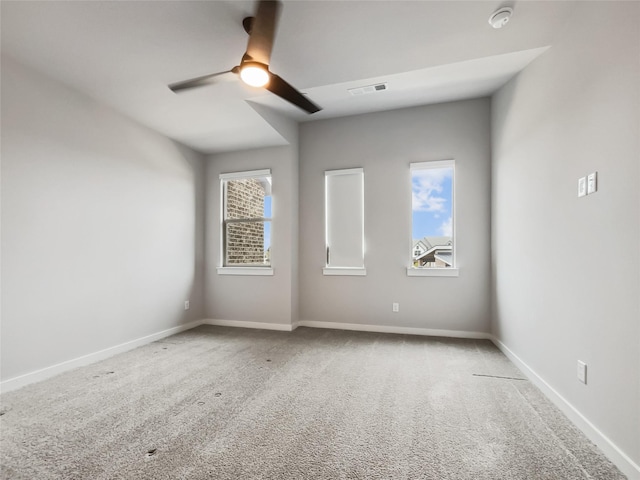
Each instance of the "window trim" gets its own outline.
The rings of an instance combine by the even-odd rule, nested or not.
[[[366,276],[366,268],[362,267],[323,267],[323,275],[328,276]]]
[[[412,277],[459,277],[459,268],[455,267],[446,268],[438,267],[412,267],[407,267],[407,276]]]
[[[456,206],[456,192],[457,184],[455,159],[451,158],[449,159],[435,160],[409,163],[409,167],[411,192],[412,190],[412,174],[414,170],[427,170],[441,168],[452,168],[451,208],[452,224],[452,267],[417,267],[413,266],[413,235],[410,235],[409,260],[411,262],[407,268],[407,276],[413,276],[417,277],[421,276],[454,277],[459,277],[459,268],[457,256],[457,242],[456,235],[457,231],[456,224],[457,219]],[[413,229],[413,210],[412,213],[412,223],[411,232]]]
[[[271,169],[262,169],[260,170],[256,170],[239,172],[223,173],[219,174],[219,179],[222,180],[247,179],[252,178],[259,178],[267,176],[271,176]]]
[[[217,273],[220,275],[236,275],[259,276],[274,276],[274,271],[272,267],[262,267],[251,265],[253,266],[239,267],[234,266],[222,267],[217,267]]]
[[[325,242],[325,265],[323,268],[323,275],[328,276],[366,276],[365,258],[366,246],[365,248],[364,213],[364,168],[361,167],[343,169],[327,170],[324,173],[324,190]],[[347,175],[352,175],[354,174],[361,174],[361,192],[362,220],[361,231],[362,245],[361,249],[362,259],[362,266],[355,267],[333,266],[329,266],[327,261],[328,255],[327,251],[329,241],[328,237],[329,231],[328,198],[327,192],[328,178],[332,176]]]
[[[271,169],[254,170],[224,173],[219,174],[220,188],[220,234],[219,265],[216,269],[218,275],[240,275],[263,276],[270,276],[274,275],[274,270],[271,264],[267,265],[253,264],[240,264],[226,265],[225,244],[226,240],[225,231],[225,223],[240,223],[255,222],[259,221],[264,222],[269,221],[273,227],[273,211],[271,217],[267,218],[225,219],[225,211],[226,207],[225,198],[225,182],[232,180],[251,179],[268,177],[268,181],[272,184],[272,176]]]

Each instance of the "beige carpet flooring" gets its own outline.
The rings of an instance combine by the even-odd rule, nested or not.
[[[620,479],[625,477],[488,341],[448,339],[300,328],[292,333],[203,326],[0,396],[0,475],[2,479],[365,479]]]

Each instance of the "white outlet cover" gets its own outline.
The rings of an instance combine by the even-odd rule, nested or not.
[[[578,197],[581,197],[586,196],[587,192],[587,184],[586,177],[582,177],[578,179]]]
[[[578,360],[577,365],[577,374],[578,380],[585,384],[587,383],[587,367],[586,363],[582,362],[583,361]]]
[[[587,177],[587,194],[591,194],[596,192],[597,190],[597,172],[596,172],[589,174]]]

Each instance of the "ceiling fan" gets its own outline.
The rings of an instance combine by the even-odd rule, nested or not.
[[[274,40],[277,18],[281,3],[276,0],[259,0],[254,17],[245,17],[242,23],[245,30],[249,35],[247,49],[241,60],[240,65],[234,67],[230,70],[202,76],[188,80],[170,84],[169,88],[174,92],[215,83],[217,77],[231,73],[239,75],[243,82],[251,86],[264,88],[310,114],[320,111],[320,107],[311,101],[283,79],[269,70],[269,63]]]

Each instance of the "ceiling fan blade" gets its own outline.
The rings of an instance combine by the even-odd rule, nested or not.
[[[315,104],[280,77],[272,73],[271,74],[269,83],[264,87],[269,91],[298,107],[310,114],[315,113],[321,110],[319,106]]]
[[[281,5],[280,1],[274,0],[259,0],[255,15],[252,20],[250,34],[246,54],[254,61],[267,65],[269,64],[274,41],[277,18]]]
[[[235,66],[232,70],[210,74],[198,77],[184,81],[173,83],[168,86],[174,93],[184,90],[212,84],[216,83],[216,77],[217,77],[231,73],[237,73],[239,69]]]

